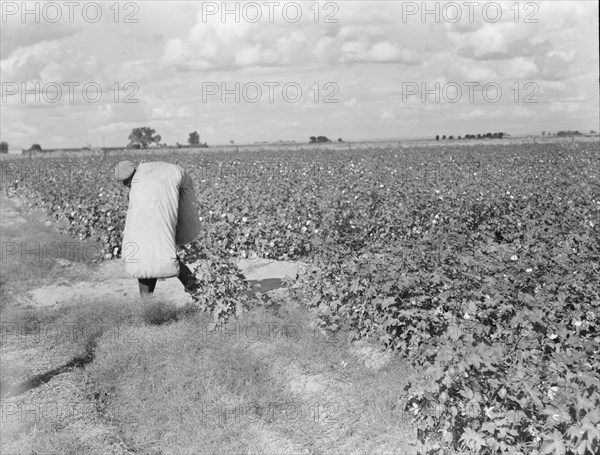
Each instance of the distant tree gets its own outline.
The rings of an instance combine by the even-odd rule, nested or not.
[[[443,135],[442,138],[442,140],[446,140],[446,135]]]
[[[189,134],[188,142],[190,146],[198,146],[200,143],[200,138],[199,134],[195,131],[190,133]]]
[[[42,148],[41,145],[37,144],[33,144],[30,148],[29,151],[36,152],[42,152]]]
[[[0,141],[0,153],[8,153],[8,149],[9,147],[7,142],[6,141],[2,141],[1,143]]]
[[[450,140],[453,140],[454,139],[453,135],[451,135],[447,138]]]
[[[457,139],[460,140],[461,140],[461,136],[459,135]]]
[[[544,136],[546,135],[546,131],[542,131],[541,135]]]
[[[492,133],[489,133],[489,132],[485,134],[486,139],[487,138],[491,138],[493,137]]]
[[[159,144],[161,140],[161,135],[155,135],[155,129],[148,127],[140,127],[138,128],[133,128],[128,138],[130,142],[127,147],[134,148],[141,148],[146,149],[151,144]],[[136,144],[140,147],[135,147]]]
[[[497,134],[499,139],[502,139],[505,133],[501,132],[498,132]]]
[[[343,142],[342,138],[338,138],[337,142]]]
[[[593,130],[590,130],[589,134],[597,134],[597,132],[596,131],[592,129]]]
[[[436,141],[439,141],[440,137],[439,135],[436,135],[436,139],[435,137]]]
[[[235,144],[235,141],[234,140],[230,140],[230,144],[233,144],[231,145]]]
[[[182,147],[182,145],[180,143],[176,142],[176,146],[178,149]]]
[[[477,133],[477,139],[480,139],[481,138],[481,134]]]
[[[312,143],[321,143],[332,142],[330,139],[325,136],[320,136],[314,137],[316,136],[312,136],[309,138],[309,142]]]
[[[581,135],[581,133],[577,130],[573,131],[569,130],[564,131],[563,130],[556,132],[556,136],[561,137],[568,137]]]

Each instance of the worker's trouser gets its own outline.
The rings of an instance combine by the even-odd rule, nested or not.
[[[192,284],[195,277],[194,275],[186,265],[178,259],[180,268],[178,278],[187,290],[190,289]],[[139,285],[139,290],[141,295],[148,294],[153,294],[156,285],[157,279],[155,278],[150,278],[142,279],[138,279]]]

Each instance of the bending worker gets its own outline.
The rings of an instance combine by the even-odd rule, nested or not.
[[[197,285],[195,276],[177,255],[177,247],[193,242],[200,230],[200,224],[192,180],[184,169],[174,164],[163,162],[155,162],[141,163],[137,166],[130,161],[120,161],[115,168],[115,179],[130,189],[128,205],[121,254],[125,264],[126,271],[138,280],[140,295],[152,294],[158,278],[178,277],[187,292],[193,295]]]

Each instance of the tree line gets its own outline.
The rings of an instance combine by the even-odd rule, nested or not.
[[[456,140],[480,139],[502,139],[505,135],[505,133],[501,132],[492,133],[488,132],[483,134],[482,133],[474,134],[467,134],[463,137],[459,135]],[[440,139],[440,135],[436,135],[436,141],[443,140],[455,140],[453,135],[448,136],[442,135]]]

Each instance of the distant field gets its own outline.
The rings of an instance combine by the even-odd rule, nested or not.
[[[111,156],[125,154],[136,156],[157,153],[174,153],[178,154],[222,152],[247,152],[284,150],[295,151],[328,150],[367,150],[391,147],[398,147],[402,148],[420,146],[418,147],[478,146],[541,143],[563,143],[576,142],[581,143],[596,142],[600,139],[596,136],[584,136],[559,138],[547,136],[525,136],[511,137],[500,139],[438,140],[427,138],[412,138],[392,140],[362,141],[350,141],[315,144],[300,142],[292,142],[249,144],[217,145],[201,148],[154,147],[144,150],[136,150],[114,147],[107,148],[107,154]],[[32,155],[36,157],[77,157],[104,156],[103,148],[94,148],[90,150],[70,149],[51,149]],[[0,160],[5,159],[29,158],[28,152],[1,156]]]

